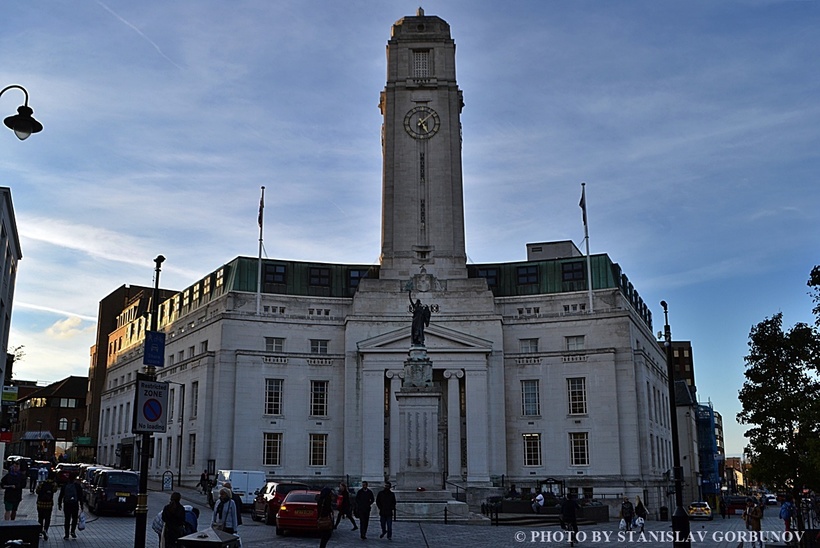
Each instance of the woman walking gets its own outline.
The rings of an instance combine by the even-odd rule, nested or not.
[[[347,517],[353,525],[352,531],[356,531],[358,527],[352,515],[351,506],[350,493],[345,483],[343,482],[339,484],[339,492],[337,500],[337,506],[338,514],[333,528],[336,529],[343,517]]]

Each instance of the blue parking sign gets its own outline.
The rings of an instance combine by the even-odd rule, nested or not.
[[[146,331],[145,340],[143,363],[145,365],[160,367],[164,366],[165,336],[165,332],[150,331]]]

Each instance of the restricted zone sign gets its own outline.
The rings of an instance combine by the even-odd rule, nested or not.
[[[165,433],[167,429],[167,417],[166,413],[168,401],[168,383],[137,378],[137,395],[134,413],[133,433]]]

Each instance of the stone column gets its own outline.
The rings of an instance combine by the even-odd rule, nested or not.
[[[489,483],[489,455],[488,440],[491,439],[488,428],[488,414],[493,411],[486,406],[488,401],[487,372],[485,368],[478,370],[467,370],[465,382],[466,408],[467,466],[467,483]]]
[[[459,389],[459,379],[464,378],[464,372],[459,369],[455,370],[445,370],[443,376],[448,380],[447,385],[447,452],[448,460],[447,465],[448,477],[461,479],[461,429],[460,412]]]
[[[400,419],[398,403],[396,396],[401,387],[401,381],[404,376],[404,371],[398,371],[388,370],[385,374],[390,381],[390,414],[389,418],[390,438],[389,456],[390,458],[389,477],[395,479],[399,469],[400,451]]]
[[[363,370],[362,375],[362,390],[361,401],[365,402],[362,411],[361,441],[362,469],[362,479],[369,482],[373,485],[380,485],[384,480],[384,397],[383,393],[384,383],[384,370]]]

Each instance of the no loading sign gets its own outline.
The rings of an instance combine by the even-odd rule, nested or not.
[[[168,391],[168,383],[149,380],[137,380],[137,399],[132,433],[165,433],[167,428],[167,419],[165,411],[167,407]]]

